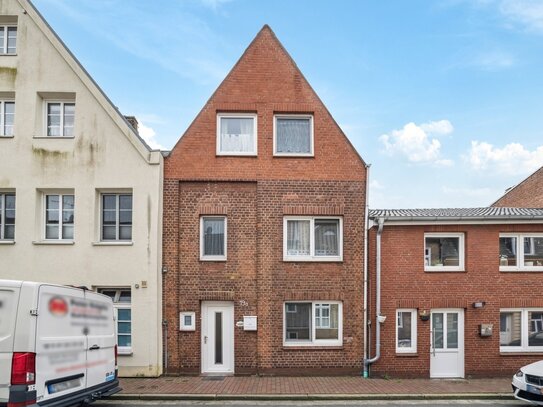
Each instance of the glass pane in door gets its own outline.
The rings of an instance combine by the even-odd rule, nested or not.
[[[443,349],[444,343],[444,336],[443,338],[444,328],[443,324],[444,320],[443,313],[433,313],[432,316],[433,341],[433,347],[436,349]]]
[[[447,313],[447,349],[458,349],[458,313]]]
[[[223,337],[222,326],[222,312],[216,312],[215,315],[215,364],[223,364],[223,348],[222,341]]]

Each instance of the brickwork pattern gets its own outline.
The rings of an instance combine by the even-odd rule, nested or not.
[[[543,208],[543,167],[542,167],[504,195],[491,206],[508,207],[542,208]]]

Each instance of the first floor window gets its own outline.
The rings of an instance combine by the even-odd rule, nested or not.
[[[501,310],[500,315],[500,349],[505,352],[526,351],[543,351],[543,309],[516,309],[512,310]]]
[[[108,194],[101,195],[102,206],[101,239],[104,241],[130,241],[132,238],[132,213],[133,209],[132,194]]]
[[[500,270],[505,271],[515,271],[519,270],[532,271],[543,271],[543,234],[500,234],[499,241],[500,254],[499,259]]]
[[[416,315],[416,309],[399,309],[396,314],[396,352],[401,353],[413,353],[417,351],[416,338],[417,340]]]
[[[222,155],[257,155],[257,145],[256,114],[219,114],[217,120],[218,120],[217,143],[217,154]]]
[[[306,115],[276,115],[274,126],[275,131],[274,142],[275,148],[274,155],[313,156],[313,117]]]
[[[226,260],[226,217],[222,216],[203,216],[200,220],[200,256],[201,260]]]
[[[284,341],[285,345],[341,345],[342,339],[342,304],[339,302],[287,302],[285,305],[285,332]]]
[[[460,233],[444,234],[434,233],[426,233],[424,237],[425,241],[424,253],[425,271],[464,271],[464,235]]]
[[[340,261],[342,258],[342,225],[341,218],[311,217],[287,217],[284,221],[284,260],[291,261],[310,261],[331,260]]]
[[[115,313],[115,317],[117,324],[117,341],[119,354],[128,354],[132,353],[132,336],[131,299],[131,292],[130,288],[103,288],[98,290],[101,294],[109,296],[113,301]]]
[[[15,224],[15,193],[4,193],[0,192],[0,240],[14,240]]]
[[[15,111],[15,102],[6,100],[7,101],[0,101],[0,136],[13,136],[14,121]]]
[[[45,197],[45,239],[72,240],[74,239],[74,195],[48,194]]]
[[[46,102],[47,128],[47,136],[54,137],[74,137],[75,102]]]

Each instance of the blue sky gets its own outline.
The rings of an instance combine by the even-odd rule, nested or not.
[[[240,0],[33,0],[36,6],[97,82],[124,114],[135,114],[140,121],[142,134],[152,146],[168,149],[172,147],[263,25],[270,25],[366,162],[371,164],[370,207],[375,208],[486,206],[499,197],[507,187],[516,184],[543,164],[543,0],[412,0],[408,1]]]

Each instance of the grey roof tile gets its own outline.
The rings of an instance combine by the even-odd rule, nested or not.
[[[417,209],[377,209],[369,210],[369,218],[376,218],[382,217],[392,220],[447,220],[484,220],[531,219],[543,219],[543,208],[520,208],[498,207],[483,207],[479,208],[439,208]]]

